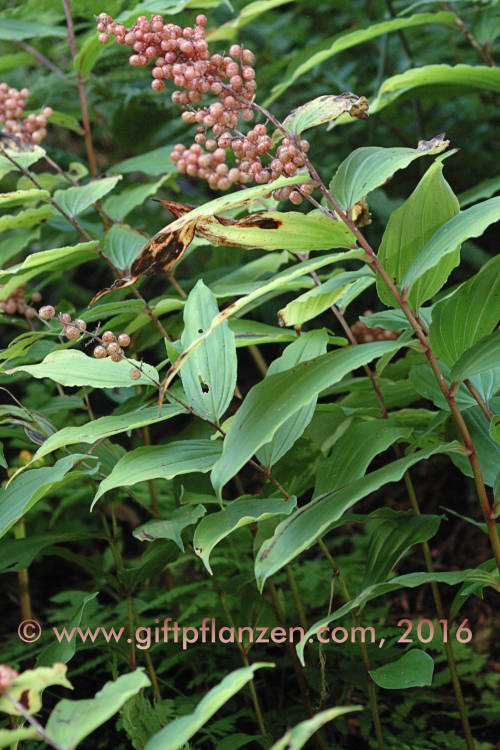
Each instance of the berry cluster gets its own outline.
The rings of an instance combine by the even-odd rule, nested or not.
[[[70,340],[75,340],[81,335],[85,333],[100,343],[94,349],[93,354],[98,359],[102,359],[108,356],[115,362],[121,361],[125,354],[124,350],[130,343],[130,336],[125,333],[121,333],[116,337],[114,333],[110,330],[104,331],[101,337],[87,332],[87,323],[82,319],[72,319],[70,313],[59,313],[57,319],[63,327],[62,334]],[[52,320],[56,314],[55,307],[48,305],[40,308],[38,312],[38,317],[45,321]]]
[[[35,317],[37,311],[26,300],[26,285],[23,284],[12,291],[6,300],[0,300],[0,310],[10,315],[13,315],[17,313],[23,315],[28,319]],[[31,303],[39,303],[42,298],[41,294],[38,292],[34,292],[31,296]],[[0,285],[1,289],[4,285]]]
[[[252,51],[237,44],[230,45],[228,56],[210,52],[205,36],[206,17],[198,14],[195,27],[183,27],[170,23],[164,24],[162,15],[153,15],[150,22],[145,16],[140,16],[130,30],[115,22],[105,12],[98,16],[98,40],[104,43],[112,36],[121,44],[131,46],[135,53],[128,59],[132,66],[146,66],[152,60],[152,88],[158,92],[165,88],[164,80],[172,80],[176,88],[171,96],[173,102],[183,106],[182,119],[188,124],[197,125],[197,133],[190,148],[178,143],[174,148],[171,157],[180,172],[206,180],[213,190],[227,190],[232,186],[250,183],[267,184],[282,175],[292,176],[304,165],[309,143],[302,139],[297,147],[286,137],[274,154],[270,153],[272,142],[265,124],[257,124],[245,134],[240,131],[240,116],[243,123],[250,123],[254,118],[253,101],[257,87],[253,65],[255,57]],[[276,200],[290,199],[296,206],[302,202],[302,194],[311,194],[312,186],[292,187],[273,191]],[[197,106],[205,95],[210,95],[216,99],[206,106]],[[229,149],[231,161],[226,164]]]
[[[379,341],[394,340],[398,338],[402,331],[395,331],[379,327],[369,327],[361,321],[359,319],[351,328],[353,334],[356,340],[359,344]],[[371,310],[368,310],[363,313],[363,317],[367,317],[373,314]]]
[[[41,114],[37,115],[33,114],[28,115],[23,121],[24,108],[25,102],[29,95],[29,91],[26,87],[20,90],[11,87],[3,81],[0,85],[0,123],[4,126],[3,131],[7,134],[17,135],[26,143],[39,144],[45,137],[47,133],[46,129],[47,121],[53,114],[52,108],[48,107],[43,108]]]

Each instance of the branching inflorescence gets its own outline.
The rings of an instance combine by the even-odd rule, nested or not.
[[[3,133],[20,137],[25,142],[31,144],[39,144],[47,135],[46,127],[48,119],[54,114],[51,107],[44,107],[39,115],[31,113],[23,121],[25,102],[31,92],[26,88],[19,90],[10,86],[5,82],[0,82],[0,122],[3,126]]]
[[[174,23],[164,23],[162,16],[153,14],[151,21],[141,15],[130,29],[113,21],[109,15],[101,13],[98,18],[99,42],[106,43],[112,35],[118,43],[132,47],[134,52],[129,59],[131,66],[146,66],[152,61],[152,88],[156,91],[164,91],[166,81],[172,81],[176,88],[171,95],[172,102],[183,107],[182,119],[188,124],[197,124],[197,131],[193,143],[188,149],[182,144],[175,144],[171,157],[180,172],[206,180],[213,190],[228,190],[231,186],[251,183],[266,184],[283,175],[292,177],[305,163],[305,154],[309,148],[308,140],[300,140],[300,149],[287,138],[283,139],[273,155],[273,138],[268,134],[266,124],[257,124],[244,134],[240,128],[253,121],[255,114],[253,103],[257,86],[253,51],[238,44],[231,44],[228,56],[217,53],[211,54],[205,36],[206,17],[198,14],[195,26],[182,28]],[[299,187],[291,186],[275,190],[273,195],[276,200],[288,200],[297,205],[303,201],[301,193],[310,194],[314,186],[304,185]],[[213,100],[205,106],[198,106],[207,95]]]

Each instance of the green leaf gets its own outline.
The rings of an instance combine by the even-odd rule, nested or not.
[[[149,407],[121,414],[102,417],[91,421],[83,425],[65,427],[51,435],[40,447],[34,455],[32,461],[33,462],[61,447],[81,443],[92,444],[113,435],[164,421],[185,412],[183,408],[177,404],[165,404],[160,415],[156,406]]]
[[[297,440],[303,433],[313,416],[317,401],[317,395],[285,421],[275,433],[271,441],[262,446],[257,453],[258,460],[266,467],[271,467],[284,455],[288,452]],[[288,370],[302,362],[308,361],[325,353],[328,341],[328,335],[324,329],[320,329],[303,334],[295,341],[285,348],[281,356],[273,361],[267,371],[266,378],[278,373]]]
[[[17,169],[15,165],[1,153],[2,150],[6,152],[8,156],[15,160],[20,167],[29,167],[41,159],[46,153],[44,149],[39,146],[35,146],[32,150],[22,151],[18,151],[11,148],[6,148],[0,149],[0,171],[10,172]],[[2,19],[2,25],[6,20],[8,19]]]
[[[102,247],[103,251],[109,260],[117,266],[123,272],[128,270],[143,246],[145,240],[144,235],[127,226],[119,224],[115,224],[105,233]]]
[[[0,487],[0,537],[3,537],[10,528],[16,522],[48,492],[65,479],[72,478],[80,475],[80,472],[71,472],[68,478],[66,476],[76,462],[83,458],[94,461],[96,457],[79,454],[73,454],[60,459],[53,466],[29,470],[12,479],[7,487]]]
[[[453,367],[450,374],[452,381],[461,382],[476,375],[484,373],[500,367],[500,330],[496,330],[495,332],[485,337],[479,341],[473,346],[462,354]]]
[[[496,415],[491,421],[490,428],[490,435],[495,441],[500,442],[500,416]],[[498,484],[498,481],[495,482],[495,488]],[[497,481],[500,476],[500,470],[499,472],[499,476],[497,476]],[[500,489],[500,487],[497,488]]]
[[[153,183],[149,183],[128,187],[118,195],[110,196],[104,203],[104,210],[114,218],[121,221],[125,217],[136,207],[143,204],[150,196],[155,195],[163,184],[170,179],[171,175],[167,173],[157,181]]]
[[[266,106],[277,98],[299,78],[326,60],[332,57],[340,52],[371,40],[377,37],[391,32],[433,23],[450,26],[454,26],[454,14],[446,12],[416,14],[408,18],[398,18],[369,25],[365,28],[341,33],[327,40],[323,40],[312,48],[309,44],[304,50],[293,56],[282,81],[273,87],[270,97],[264,102]]]
[[[0,277],[13,276],[20,274],[25,275],[25,271],[35,276],[40,271],[54,270],[62,265],[66,268],[69,261],[73,265],[77,265],[88,260],[94,259],[98,256],[95,250],[97,244],[96,240],[77,244],[73,246],[69,246],[43,251],[36,252],[29,255],[20,263],[0,271]]]
[[[398,284],[413,261],[425,244],[443,224],[457,214],[459,210],[458,200],[442,174],[443,164],[437,159],[426,172],[412,194],[403,205],[392,213],[386,227],[378,253],[379,260],[391,278]],[[425,273],[411,289],[408,300],[411,310],[418,310],[421,304],[433,296],[445,282],[453,268],[460,262],[460,246],[456,245],[454,250],[438,266]],[[382,280],[377,276],[377,292],[381,300],[389,307],[395,306],[396,302]]]
[[[96,35],[93,34],[87,38],[78,52],[73,61],[73,68],[79,71],[85,80],[94,67],[103,48]]]
[[[415,160],[423,156],[439,154],[446,148],[449,142],[444,140],[441,135],[429,141],[421,141],[416,148],[398,147],[387,148],[374,146],[362,147],[354,150],[340,165],[330,183],[330,191],[335,199],[344,210],[348,210],[364,196],[387,181],[397,171],[405,168]]]
[[[194,551],[202,560],[209,573],[213,574],[209,561],[210,553],[216,545],[236,529],[254,522],[262,521],[280,515],[289,515],[296,507],[296,497],[292,496],[288,501],[278,498],[244,498],[228,503],[224,509],[206,516],[197,526],[194,534],[193,543]]]
[[[356,248],[356,242],[351,230],[343,223],[315,211],[305,214],[293,211],[282,212],[270,211],[248,215],[232,223],[221,223],[216,216],[201,217],[197,222],[196,231],[202,233],[214,244],[232,245],[248,249],[259,248],[270,251],[284,249],[296,252],[327,250],[334,248]],[[167,227],[169,231],[177,226],[174,222]]]
[[[16,214],[8,215],[4,215],[0,217],[0,233],[12,229],[26,229],[30,227],[46,221],[54,215],[54,207],[47,205],[36,208],[31,208],[20,211]]]
[[[416,514],[412,511],[396,511],[391,508],[387,507],[379,509],[371,515],[366,525],[366,532],[368,536],[368,545],[363,582],[363,587],[386,580],[392,569],[414,544],[427,541],[434,536],[440,525],[441,517],[436,515],[428,515]]]
[[[337,350],[300,364],[293,368],[267,377],[251,389],[237,412],[225,437],[222,456],[215,465],[211,475],[213,486],[219,496],[222,488],[256,452],[263,445],[269,442],[282,424],[323,390],[336,383],[349,372],[390,351],[395,351],[401,347],[401,342],[393,341],[359,345]],[[241,435],[245,435],[245,440],[241,440]]]
[[[471,188],[458,195],[458,199],[462,209],[481,200],[492,197],[494,194],[500,190],[500,175],[484,180]]]
[[[228,675],[215,687],[210,690],[201,701],[193,712],[189,714],[176,719],[153,736],[147,743],[144,750],[179,750],[213,715],[222,706],[237,692],[252,679],[256,670],[263,667],[273,667],[271,663],[258,662],[252,665],[235,670]]]
[[[291,729],[287,731],[283,737],[271,746],[270,750],[300,750],[311,737],[326,723],[347,713],[362,710],[362,706],[355,706],[335,707],[316,713],[313,718],[301,722]]]
[[[0,73],[4,73],[8,71],[32,64],[33,59],[31,55],[25,52],[17,52],[19,53],[3,54],[0,60]]]
[[[101,388],[131,387],[139,384],[146,385],[154,385],[151,378],[158,383],[159,379],[158,372],[153,366],[133,360],[114,362],[109,358],[101,360],[91,357],[76,349],[64,349],[50,352],[41,363],[33,365],[20,365],[7,371],[7,374],[24,371],[36,378],[49,378],[65,386],[89,386]],[[134,365],[141,368],[140,378],[132,380],[130,372]]]
[[[125,174],[133,172],[142,172],[146,174],[154,176],[164,174],[173,170],[173,165],[170,159],[170,155],[173,150],[173,146],[164,146],[134,157],[131,157],[111,166],[108,170],[109,173],[114,173]]]
[[[181,370],[181,380],[190,405],[200,414],[213,422],[218,422],[225,412],[234,395],[237,373],[237,361],[234,335],[226,321],[207,339],[202,342]],[[184,329],[181,339],[182,350],[185,350],[207,330],[219,311],[214,295],[200,279],[190,293],[184,308]]]
[[[230,40],[234,38],[241,27],[252,21],[263,13],[273,8],[290,2],[292,0],[256,0],[243,7],[235,18],[216,28],[208,31],[206,37],[209,42],[224,40]]]
[[[436,356],[449,366],[453,365],[465,352],[494,330],[499,318],[500,280],[500,255],[488,260],[478,273],[441,301],[433,306],[431,324],[429,328],[429,342]]]
[[[235,343],[237,348],[245,346],[274,343],[290,342],[296,340],[297,336],[296,332],[286,331],[280,328],[256,321],[240,318],[234,318],[229,320],[229,326],[235,335]]]
[[[71,640],[63,639],[59,641],[56,639],[43,648],[38,657],[37,663],[40,665],[48,664],[52,664],[56,662],[63,663],[68,663],[75,654],[78,641],[75,637]],[[80,596],[80,600],[72,617],[65,626],[68,633],[80,626],[85,609],[88,603],[92,601],[97,597],[99,592],[88,594],[79,591]]]
[[[427,87],[446,87],[449,96],[456,93],[462,95],[468,91],[500,91],[500,71],[496,68],[485,66],[460,64],[455,66],[444,64],[433,64],[411,69],[386,79],[381,86],[375,98],[370,104],[369,114],[374,114],[391,104],[403,95],[422,95]],[[348,122],[350,118],[342,118],[342,122]]]
[[[400,285],[401,289],[409,289],[429,270],[442,265],[444,257],[455,253],[456,247],[472,237],[478,237],[482,235],[486,228],[500,219],[500,197],[496,197],[475,205],[459,213],[444,224],[425,244],[413,260],[410,266],[406,271]]]
[[[30,713],[35,714],[42,708],[41,692],[48,687],[55,685],[61,685],[72,690],[72,686],[66,678],[66,666],[61,664],[55,664],[50,667],[41,667],[25,670],[12,680],[9,687],[9,692],[10,696],[19,702],[22,701],[23,705]],[[15,716],[21,716],[20,712],[11,704],[6,697],[0,694],[0,711]]]
[[[475,569],[468,569],[459,571],[447,572],[417,572],[396,577],[387,582],[373,584],[362,591],[355,597],[333,612],[312,625],[296,648],[300,661],[304,666],[304,649],[308,642],[323,628],[328,627],[331,622],[340,619],[353,610],[359,610],[368,602],[385,594],[405,588],[414,588],[434,582],[455,585],[464,581],[484,580],[484,573]],[[493,579],[490,578],[489,585],[493,585]]]
[[[135,529],[133,533],[134,537],[142,541],[153,541],[157,539],[167,539],[172,540],[184,553],[184,546],[181,535],[183,529],[195,523],[207,512],[203,505],[199,504],[192,506],[183,506],[175,509],[168,520],[157,520],[148,522]]]
[[[280,326],[300,326],[304,323],[316,317],[343,298],[348,290],[357,282],[364,281],[359,293],[375,281],[374,277],[363,270],[346,272],[333,275],[330,279],[299,296],[287,304],[285,308],[278,311]]]
[[[6,193],[0,193],[0,209],[10,206],[22,205],[28,203],[39,200],[46,201],[50,196],[49,191],[36,188],[24,190],[17,190]]]
[[[290,112],[283,122],[284,128],[298,138],[304,130],[320,125],[337,118],[344,112],[350,112],[354,107],[355,111],[362,105],[360,98],[350,92],[338,95],[326,95],[318,97],[298,107]],[[276,141],[276,137],[273,134],[273,140]],[[282,136],[281,131],[278,131]]]
[[[291,268],[285,269],[270,280],[259,285],[254,291],[234,302],[219,313],[212,321],[210,326],[205,333],[195,340],[170,369],[162,384],[163,390],[167,388],[193,351],[221,324],[241,310],[263,296],[277,289],[283,288],[287,283],[301,277],[306,274],[332,263],[341,262],[348,259],[360,259],[364,256],[361,250],[354,250],[346,253],[339,253],[321,258],[317,258],[297,264]]]
[[[51,713],[46,728],[47,735],[64,750],[73,750],[78,743],[105,722],[119,710],[129,698],[135,695],[144,687],[149,686],[150,682],[148,678],[141,669],[137,669],[133,672],[122,676],[112,682],[106,683],[102,689],[98,691],[93,699],[72,701],[65,699],[59,701]]]
[[[116,463],[111,472],[101,483],[92,503],[91,509],[103,494],[113,488],[124,486],[131,486],[139,482],[155,478],[170,479],[178,475],[195,472],[208,472],[221,452],[220,443],[207,439],[192,439],[172,442],[164,445],[150,446],[144,446],[127,453]]]
[[[39,735],[35,729],[31,727],[24,727],[16,729],[0,729],[0,748],[13,747],[18,747],[20,742],[27,740],[35,740],[39,739]]]
[[[426,459],[434,454],[463,449],[456,443],[436,445],[404,457],[309,502],[290,518],[283,521],[276,527],[273,537],[265,541],[258,552],[255,562],[255,574],[259,590],[262,591],[265,581],[299,554],[314,544],[318,538],[354,504],[387,483],[399,481],[406,470],[419,461]]]
[[[72,217],[79,214],[92,204],[96,202],[113,189],[121,178],[121,174],[113,177],[108,177],[93,181],[83,186],[78,186],[57,190],[54,195],[54,199],[58,204],[62,208]]]
[[[84,135],[84,131],[77,119],[71,115],[67,113],[54,110],[50,118],[50,126],[55,125],[56,126],[65,128],[80,135]]]
[[[1,21],[0,32],[0,39],[5,40],[21,40],[33,38],[40,38],[53,36],[56,37],[64,37],[68,34],[66,28],[55,26],[50,26],[42,24],[37,21],[24,21],[13,18],[7,18],[3,16]]]
[[[398,690],[431,685],[434,668],[434,662],[431,656],[424,651],[419,649],[411,649],[399,659],[395,661],[384,665],[376,669],[369,671],[370,676],[379,687],[386,689]]]
[[[410,436],[411,430],[388,420],[377,419],[369,421],[356,422],[350,425],[342,434],[341,438],[335,442],[331,455],[320,464],[317,470],[314,497],[334,490],[364,475],[371,461],[380,453],[386,450],[397,441]]]

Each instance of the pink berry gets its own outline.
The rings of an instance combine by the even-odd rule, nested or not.
[[[56,312],[54,307],[50,305],[47,305],[40,308],[38,314],[40,319],[46,321],[54,318]]]
[[[101,337],[103,342],[104,342],[108,344],[115,341],[115,335],[112,331],[108,330],[104,331]]]
[[[93,351],[94,357],[99,359],[101,358],[105,358],[107,355],[106,349],[102,346],[100,345],[95,347]]]
[[[127,347],[130,343],[130,337],[129,335],[125,333],[121,333],[118,337],[117,342],[118,340],[118,344],[122,347]]]

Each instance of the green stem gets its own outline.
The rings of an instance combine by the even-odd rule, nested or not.
[[[266,735],[267,733],[262,712],[255,687],[254,680],[250,679],[249,685],[253,706],[261,734]],[[213,579],[214,585],[227,619],[231,628],[235,631],[234,621],[227,605],[224,592],[222,591],[217,582]],[[236,644],[240,652],[244,665],[248,667],[249,663],[246,651],[239,639],[236,639]]]
[[[29,585],[29,576],[28,569],[23,569],[18,571],[19,596],[21,616],[23,621],[32,619],[33,615],[31,601]],[[26,530],[24,518],[21,518],[14,528],[14,535],[16,539],[26,539]]]
[[[371,677],[370,672],[371,667],[366,644],[360,640],[359,644],[367,679],[369,700],[373,723],[375,731],[377,743],[379,750],[385,750],[385,746],[378,707],[375,685]],[[335,577],[338,581],[346,601],[351,601],[352,597],[337,565],[322,538],[318,537],[318,543],[331,567]],[[359,618],[356,611],[352,609],[351,614],[355,626],[359,628]]]
[[[298,615],[300,623],[304,630],[304,631],[308,631],[308,626],[305,612],[300,595],[293,570],[292,566],[289,563],[286,567],[287,575],[294,600]]]

